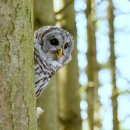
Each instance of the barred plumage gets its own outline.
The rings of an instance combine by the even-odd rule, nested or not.
[[[36,96],[39,96],[41,93],[46,87],[48,83],[48,82],[50,79],[54,74],[56,70],[54,70],[45,63],[47,62],[42,62],[36,54],[34,52],[35,58],[35,92]]]
[[[66,31],[57,27],[53,26],[46,26],[39,29],[39,30],[35,32],[34,37],[34,51],[35,69],[35,93],[37,98],[41,93],[47,86],[48,83],[51,78],[59,68],[63,67],[66,64],[71,60],[71,54],[73,47],[74,44],[72,36]]]

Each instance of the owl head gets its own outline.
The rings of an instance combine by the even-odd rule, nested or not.
[[[73,37],[72,37],[70,33],[58,27],[54,26],[46,26],[41,28],[34,33],[34,47],[36,55],[38,55],[40,59],[44,62],[45,62],[50,66],[52,66],[56,68],[59,68],[66,64],[70,61],[71,61],[71,54],[73,49],[74,43]]]

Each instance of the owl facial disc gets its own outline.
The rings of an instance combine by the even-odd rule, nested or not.
[[[37,32],[36,30],[34,37],[35,35],[34,47],[35,45],[35,53],[38,53],[40,59],[47,64],[53,68],[57,68],[57,70],[66,64],[70,62],[73,48],[74,44],[73,38],[70,33],[65,30],[62,29],[55,26],[47,26],[40,28]]]

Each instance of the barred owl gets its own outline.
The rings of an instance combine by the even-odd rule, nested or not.
[[[59,68],[63,67],[63,66],[71,61],[71,54],[73,49],[74,43],[73,39],[70,33],[66,31],[55,26],[45,26],[41,28],[34,33],[34,51],[35,69],[35,94],[37,98],[47,86],[48,83],[51,78],[56,72]]]

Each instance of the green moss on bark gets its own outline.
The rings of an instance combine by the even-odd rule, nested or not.
[[[35,106],[34,83],[33,49],[33,1],[31,0],[4,0],[0,2],[0,42],[1,47],[0,48],[1,55],[0,56],[0,128],[3,130],[36,130]]]

